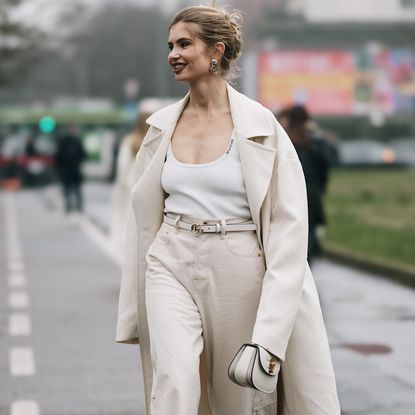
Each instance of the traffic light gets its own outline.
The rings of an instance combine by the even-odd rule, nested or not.
[[[39,122],[39,128],[42,132],[47,134],[52,132],[55,130],[56,126],[56,122],[54,118],[50,116],[45,116],[41,118]]]

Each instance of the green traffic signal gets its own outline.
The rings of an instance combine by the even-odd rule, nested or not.
[[[56,123],[55,119],[49,116],[45,116],[41,118],[39,122],[39,126],[40,130],[44,133],[49,133],[53,132],[56,127]]]

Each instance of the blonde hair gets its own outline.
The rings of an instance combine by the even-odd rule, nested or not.
[[[194,24],[195,35],[209,46],[213,46],[218,42],[223,42],[225,46],[225,50],[220,63],[221,70],[225,75],[229,75],[234,66],[234,62],[240,57],[242,48],[242,36],[239,22],[243,21],[239,12],[228,13],[225,9],[206,6],[191,6],[183,9],[174,16],[168,29],[180,22],[189,23]]]
[[[132,155],[135,156],[137,153],[150,126],[145,122],[148,117],[153,113],[150,112],[143,112],[137,117],[133,132],[130,135],[130,147]]]

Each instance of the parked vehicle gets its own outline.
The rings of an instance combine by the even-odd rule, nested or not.
[[[53,155],[54,147],[53,142],[50,138],[39,135],[34,135],[31,129],[23,128],[18,128],[5,136],[0,143],[0,175],[3,182],[13,180],[18,180],[19,186],[23,185],[34,186],[45,184],[51,181],[54,175],[53,168]]]
[[[396,157],[396,164],[409,167],[415,167],[415,137],[410,138],[399,138],[395,139],[389,143],[390,147],[394,150]]]
[[[339,159],[339,165],[347,167],[371,167],[391,165],[396,165],[396,156],[395,151],[392,147],[371,139],[356,139],[354,140],[344,140],[337,143]]]

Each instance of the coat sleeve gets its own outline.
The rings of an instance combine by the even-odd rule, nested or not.
[[[137,225],[130,197],[129,203],[127,227],[125,238],[125,251],[123,255],[122,268],[122,275],[119,294],[118,315],[116,335],[116,342],[120,343],[135,344],[139,343],[138,326],[139,326],[138,307],[138,262],[137,258],[138,246],[138,238]],[[134,169],[131,187],[138,181],[144,172],[145,168],[146,149],[142,146],[138,152],[134,165]]]
[[[301,297],[304,278],[307,266],[308,222],[306,187],[302,168],[291,141],[281,126],[275,120],[275,128],[277,139],[277,149],[273,175],[269,191],[271,199],[271,204],[269,223],[269,229],[261,229],[265,239],[263,243],[267,269],[263,281],[262,291],[253,332],[252,341],[262,346],[284,361],[287,346],[294,324]]]

